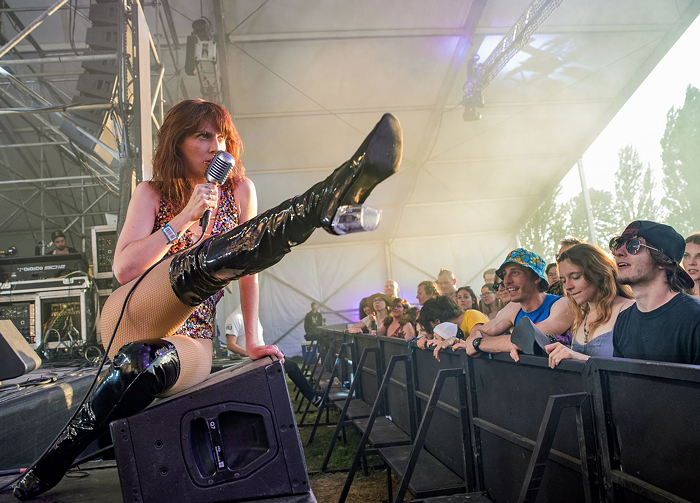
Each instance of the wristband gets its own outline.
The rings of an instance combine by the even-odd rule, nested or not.
[[[162,233],[163,232],[167,239],[169,243],[172,243],[178,239],[178,235],[177,234],[168,223],[165,226],[161,228]]]
[[[416,336],[416,340],[419,340],[425,337],[425,335],[421,335],[417,337]]]

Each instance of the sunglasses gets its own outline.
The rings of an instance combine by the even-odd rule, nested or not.
[[[625,239],[621,237],[615,237],[610,240],[609,247],[613,254],[617,252],[623,245],[629,254],[636,255],[639,251],[641,247],[644,247],[661,253],[665,253],[661,250],[643,243],[637,238],[631,238],[625,241]]]
[[[501,288],[503,287],[503,282],[501,281],[502,282],[494,283],[493,284],[494,291],[496,291]]]

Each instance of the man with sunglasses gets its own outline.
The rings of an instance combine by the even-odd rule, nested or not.
[[[614,356],[619,357],[700,365],[700,301],[685,293],[693,284],[693,279],[679,266],[685,249],[685,239],[670,226],[650,221],[636,221],[628,225],[622,235],[611,240],[610,249],[614,253],[620,282],[631,286],[637,303],[620,314],[614,328],[613,336]]]

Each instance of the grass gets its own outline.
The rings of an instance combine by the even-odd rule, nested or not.
[[[339,415],[338,410],[331,410],[330,414],[329,425],[325,425],[325,411],[321,419],[321,424],[316,431],[313,444],[307,445],[318,410],[311,406],[305,420],[305,425],[299,428],[312,490],[319,503],[337,503],[347,477],[347,471],[335,473],[321,473],[320,469],[331,441]],[[366,476],[361,468],[356,472],[346,503],[358,503],[379,502],[387,500],[386,471],[379,467],[383,464],[378,456],[369,456],[367,460],[370,467],[378,468],[369,470]],[[351,466],[361,438],[353,427],[346,427],[347,445],[343,442],[341,434],[336,444],[328,466],[328,470],[348,470]],[[290,396],[294,399],[296,392],[292,383],[288,380]],[[305,402],[300,413],[296,414],[297,425],[300,421],[307,402]],[[293,406],[295,411],[299,401],[293,401]],[[394,478],[394,489],[397,484]]]

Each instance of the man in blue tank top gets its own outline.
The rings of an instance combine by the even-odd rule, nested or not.
[[[545,261],[538,255],[524,248],[517,248],[509,253],[501,266],[495,273],[501,278],[511,300],[495,317],[487,323],[474,329],[466,341],[454,345],[458,347],[464,347],[471,357],[484,352],[490,353],[509,352],[515,361],[519,361],[518,352],[519,348],[511,343],[509,331],[522,317],[530,318],[542,332],[562,340],[574,321],[574,313],[569,304],[567,299],[546,293],[548,286],[545,270]]]

